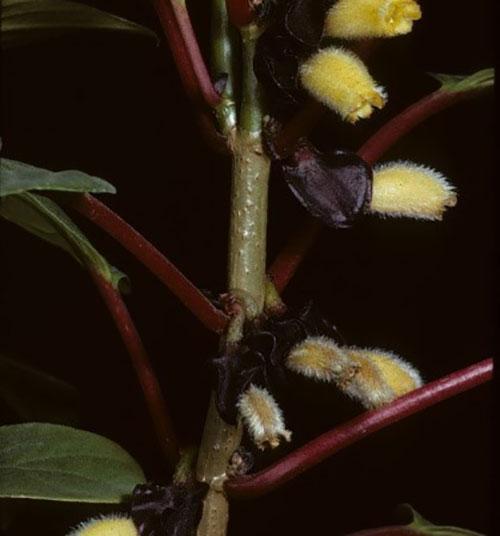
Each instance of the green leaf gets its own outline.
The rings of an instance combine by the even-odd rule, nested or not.
[[[118,503],[131,494],[135,485],[145,481],[143,471],[134,459],[121,447],[107,438],[88,432],[69,427],[52,424],[31,423],[0,427],[0,497],[41,499],[45,500],[102,503]]]
[[[53,37],[76,31],[91,30],[109,31],[142,35],[157,40],[155,33],[145,27],[112,14],[106,13],[88,5],[67,0],[1,0],[1,46],[5,49],[11,47],[30,44]]]
[[[78,391],[72,386],[52,376],[31,367],[23,363],[0,354],[0,397],[18,416],[23,421],[32,421],[51,422],[61,424],[77,424],[77,410]]]
[[[449,526],[441,526],[435,525],[425,519],[408,504],[401,505],[402,509],[410,513],[413,520],[410,524],[406,525],[406,527],[416,532],[416,534],[424,536],[428,535],[435,536],[484,536],[479,533],[465,529]]]
[[[4,158],[0,158],[0,197],[36,190],[77,192],[106,193],[116,193],[115,187],[109,183],[101,179],[76,170],[69,170],[56,172],[37,167],[21,162]]]
[[[428,73],[441,83],[441,90],[448,92],[464,92],[475,91],[485,89],[493,86],[495,73],[493,68],[489,68],[477,72],[468,76]]]
[[[86,267],[96,271],[115,287],[125,292],[128,290],[128,280],[124,274],[109,264],[106,260],[92,245],[80,230],[57,204],[43,196],[26,192],[21,194],[6,196],[0,204],[0,216],[22,227],[33,234],[68,252],[80,263]]]

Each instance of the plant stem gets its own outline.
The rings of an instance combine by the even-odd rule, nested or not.
[[[253,70],[253,55],[258,32],[256,27],[251,26],[242,29],[243,53],[242,86],[242,102],[239,116],[240,122],[234,145],[229,251],[228,282],[230,291],[242,305],[242,311],[232,318],[224,344],[227,349],[237,345],[243,334],[243,325],[245,320],[257,318],[263,311],[266,284],[265,267],[268,181],[271,163],[263,151],[261,137],[262,110],[259,90]],[[241,438],[241,428],[227,425],[217,413],[213,394],[207,417],[198,460],[197,477],[211,486],[204,502],[202,518],[198,527],[197,536],[225,536],[228,519],[228,505],[223,487],[228,463]]]
[[[166,37],[185,92],[194,104],[197,115],[197,122],[205,139],[216,152],[226,152],[225,140],[216,129],[213,115],[209,109],[219,107],[221,101],[221,97],[212,82],[195,36],[184,0],[152,0]]]
[[[211,41],[211,59],[212,73],[216,80],[222,76],[226,77],[224,90],[223,90],[220,101],[215,108],[217,118],[220,128],[227,140],[230,148],[232,145],[237,123],[237,116],[235,103],[234,86],[234,58],[235,40],[237,36],[235,30],[229,23],[226,4],[226,0],[212,0]]]
[[[231,215],[229,245],[229,290],[245,302],[247,319],[251,319],[260,314],[264,306],[265,287],[266,277],[265,272],[268,182],[270,162],[263,149],[261,136],[262,122],[262,107],[260,89],[253,71],[253,59],[258,32],[257,27],[252,25],[242,29],[243,61],[242,71],[243,81],[239,131],[235,143],[233,159],[233,175],[231,199]]]
[[[402,137],[425,120],[438,112],[442,111],[468,97],[472,97],[475,92],[450,92],[442,90],[438,90],[421,99],[401,112],[381,127],[376,133],[372,135],[358,151],[358,155],[370,164],[374,163]]]
[[[89,194],[75,196],[71,206],[110,235],[141,262],[169,288],[174,295],[210,330],[221,333],[227,323],[228,318],[221,310],[217,309],[187,277],[144,237],[117,214],[104,204]]]
[[[199,47],[184,0],[152,0],[167,39],[186,93],[199,105],[207,105],[214,108],[220,101],[220,96],[213,85]]]
[[[255,474],[241,477],[227,482],[225,486],[226,490],[231,497],[248,498],[260,496],[272,491],[341,450],[377,431],[460,393],[464,392],[490,380],[493,372],[493,360],[487,359],[469,367],[452,373],[411,392],[380,409],[368,412],[322,435],[289,454],[269,467]]]
[[[142,341],[128,310],[119,292],[97,272],[90,270],[90,274],[104,301],[118,329],[129,354],[144,395],[162,450],[173,468],[179,459],[179,449],[172,422],[157,379]]]
[[[302,262],[306,254],[313,245],[322,229],[322,225],[320,221],[311,217],[307,216],[304,221],[296,232],[286,244],[268,270],[268,275],[275,285],[277,292],[282,293]]]

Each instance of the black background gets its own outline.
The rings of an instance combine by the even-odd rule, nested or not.
[[[202,288],[223,291],[225,280],[230,170],[228,159],[211,153],[200,137],[164,41],[157,47],[142,39],[84,34],[3,53],[3,155],[52,169],[77,168],[104,178],[116,185],[119,193],[104,200],[146,235]],[[366,218],[350,230],[324,232],[285,295],[288,304],[299,305],[310,298],[334,321],[351,344],[391,349],[416,364],[428,381],[494,354],[496,284],[494,272],[496,190],[493,172],[492,95],[461,104],[425,122],[387,154],[385,159],[408,159],[440,169],[456,186],[460,202],[438,223]],[[231,506],[230,535],[311,534],[340,534],[391,523],[395,505],[406,501],[435,523],[462,526],[485,533],[490,532],[490,388],[484,386],[409,419],[351,447],[268,497]],[[101,433],[120,443],[140,461],[150,477],[160,481],[167,477],[131,366],[118,335],[89,278],[68,255],[5,222],[1,224],[3,255],[0,274],[2,284],[1,349],[77,385],[82,395],[82,428]],[[422,0],[424,16],[410,36],[384,41],[371,60],[370,71],[389,91],[389,105],[359,126],[346,126],[330,115],[316,133],[318,143],[354,149],[389,117],[438,85],[425,72],[471,73],[492,64],[492,6],[485,0],[467,2]],[[207,359],[216,353],[217,341],[159,283],[108,237],[74,214],[76,220],[108,259],[131,277],[134,292],[126,299],[152,357],[181,436],[191,443],[200,439],[209,391]],[[7,533],[13,536],[36,533],[61,535],[84,515],[78,505],[32,503],[30,516],[19,516]],[[303,210],[295,201],[277,173],[272,177],[270,197],[269,254],[272,259],[303,216]],[[292,422],[297,444],[335,422],[334,408],[303,403],[307,429]],[[94,4],[161,31],[146,0],[115,0]],[[208,5],[191,2],[192,19],[204,46],[208,42]],[[86,506],[85,515],[106,510]]]

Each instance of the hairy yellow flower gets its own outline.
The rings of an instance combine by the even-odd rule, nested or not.
[[[381,108],[385,105],[386,99],[385,90],[375,83],[362,61],[353,53],[342,48],[330,47],[321,50],[309,58],[300,68],[300,77],[303,85],[309,93],[335,111],[348,122],[355,123],[358,119],[370,117],[374,107]]]
[[[359,401],[368,409],[379,407],[421,386],[423,382],[418,371],[410,364],[392,353],[377,349],[366,349],[354,347],[345,349],[352,361],[358,365],[358,372],[349,383],[341,388],[347,395]]]
[[[328,12],[325,23],[325,34],[331,37],[347,39],[356,39],[374,37],[391,37],[408,33],[412,30],[413,22],[421,18],[421,9],[415,0],[338,0]]]
[[[422,380],[417,370],[411,365],[392,353],[376,349],[366,349],[354,347],[340,347],[333,340],[326,337],[307,337],[292,349],[286,360],[286,366],[295,372],[310,378],[335,384],[345,394],[361,403],[367,409],[377,408],[422,385]]]
[[[139,533],[133,521],[128,517],[121,515],[114,515],[102,516],[98,518],[90,519],[82,523],[70,532],[67,536],[139,536]]]
[[[267,444],[272,448],[279,446],[281,437],[290,442],[291,436],[291,432],[285,429],[284,421],[281,409],[270,393],[265,389],[251,384],[249,388],[242,395],[238,403],[238,407],[240,415],[247,428],[250,435],[258,447],[263,450]]]
[[[307,377],[321,381],[330,382],[338,382],[342,383],[350,380],[357,370],[357,368],[352,362],[347,354],[332,340],[326,337],[320,336],[309,337],[297,344],[291,351],[287,358],[286,364],[288,368]]]
[[[443,175],[432,169],[409,162],[393,162],[374,168],[372,200],[370,206],[370,211],[388,216],[405,216],[419,219],[440,220],[446,207],[451,207],[455,205],[457,200],[454,190]]]

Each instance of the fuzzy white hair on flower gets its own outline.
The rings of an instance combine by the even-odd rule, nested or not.
[[[268,445],[272,448],[279,446],[282,437],[287,441],[291,441],[291,432],[286,430],[282,411],[273,397],[266,389],[251,384],[247,390],[242,394],[238,402],[238,408],[240,416],[245,424],[250,436],[258,447],[263,450]]]
[[[347,39],[362,39],[376,37],[392,37],[409,33],[412,29],[414,21],[421,19],[421,8],[415,0],[339,0],[329,9],[325,22],[325,35],[336,38]]]
[[[457,197],[454,188],[446,178],[439,172],[429,167],[406,161],[396,161],[376,166],[373,171],[373,181],[372,196],[369,211],[383,216],[396,217],[406,217],[430,220],[441,220],[445,209],[456,205]]]
[[[348,347],[345,349],[351,359],[359,364],[359,371],[353,379],[341,389],[350,397],[359,401],[368,409],[377,408],[391,402],[397,398],[423,385],[423,381],[420,374],[416,368],[405,360],[391,352],[379,349]]]
[[[110,514],[92,518],[81,523],[70,532],[66,536],[139,536],[139,533],[131,518],[125,515],[119,514]]]
[[[345,120],[351,123],[370,116],[374,108],[381,108],[385,105],[387,98],[385,90],[374,81],[363,62],[351,51],[337,47],[329,47],[320,50],[309,58],[300,68],[300,78],[303,86],[311,95],[336,112]]]
[[[305,339],[294,346],[287,357],[286,362],[286,366],[295,372],[315,380],[324,382],[341,381],[346,381],[356,373],[356,368],[343,349],[331,339],[323,336],[313,336]]]

